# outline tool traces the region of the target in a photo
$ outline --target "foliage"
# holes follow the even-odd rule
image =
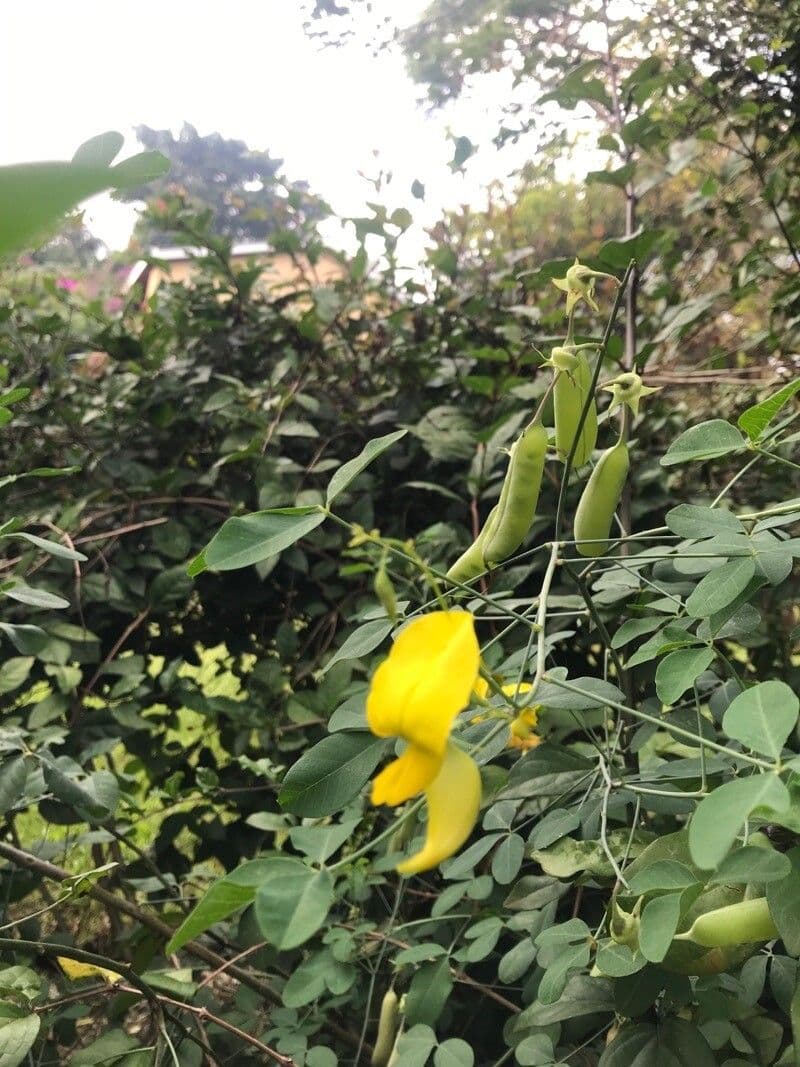
[[[548,456],[534,522],[518,552],[467,587],[450,586],[444,574],[501,496],[508,450],[532,417],[551,425],[549,354],[565,333],[561,282],[578,277],[603,314],[579,298],[567,341],[588,345],[599,447],[611,445],[617,418],[601,385],[630,371],[624,337],[634,327],[636,365],[645,375],[690,351],[721,365],[788,355],[794,326],[779,289],[797,282],[776,267],[765,219],[752,215],[689,295],[687,277],[734,206],[747,216],[755,188],[748,164],[719,202],[698,209],[686,168],[670,149],[692,110],[671,81],[635,105],[664,112],[662,141],[635,154],[642,176],[672,167],[688,181],[655,233],[642,199],[643,233],[598,238],[590,264],[622,282],[573,273],[571,246],[539,247],[529,261],[442,227],[420,278],[402,284],[370,267],[364,242],[381,239],[389,261],[410,218],[377,205],[354,223],[361,245],[336,282],[320,286],[313,269],[321,248],[311,219],[292,233],[308,273],[296,290],[264,296],[257,266],[235,267],[212,214],[180,197],[168,215],[172,235],[210,250],[192,288],[164,284],[144,307],[133,297],[116,313],[6,270],[0,292],[0,453],[4,470],[3,583],[0,788],[5,938],[0,939],[0,1059],[123,1064],[275,1061],[317,1067],[368,1060],[387,990],[392,1041],[401,1064],[490,1064],[793,1063],[798,943],[797,619],[796,381],[733,391],[695,389],[691,416],[672,382],[624,415],[632,492],[606,552],[587,560],[574,542],[573,523],[589,472]],[[449,800],[445,793],[392,810],[370,804],[366,783],[399,751],[367,728],[371,681],[401,626],[456,604],[472,614],[481,644],[481,680],[449,730],[482,769],[483,808],[469,841],[438,867],[406,880],[394,868],[417,849]],[[748,346],[730,342],[728,314],[759,333]],[[630,303],[633,256],[640,262],[639,303]],[[403,718],[386,733],[412,737]],[[786,141],[784,174],[797,163]],[[438,687],[452,685],[439,662]]]
[[[160,152],[170,159],[170,170],[163,180],[128,190],[120,197],[130,202],[149,198],[163,198],[167,204],[176,196],[194,207],[205,206],[211,210],[210,229],[213,234],[235,241],[263,241],[277,230],[290,229],[320,216],[321,208],[304,183],[290,183],[280,176],[281,160],[272,158],[269,153],[253,151],[242,141],[222,137],[218,132],[202,137],[193,126],[185,122],[177,138],[168,130],[156,130],[146,126],[136,127],[137,138],[147,149]],[[157,245],[169,244],[175,237],[155,213],[142,216],[135,232],[142,242]]]

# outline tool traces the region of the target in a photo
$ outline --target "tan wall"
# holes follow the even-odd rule
[[[263,264],[264,269],[255,286],[256,291],[264,295],[283,295],[297,289],[328,284],[345,276],[346,270],[339,261],[329,254],[323,254],[315,264],[311,265],[305,257],[292,257],[284,253],[252,256],[236,255],[231,257],[231,264],[238,270],[245,269],[250,263]],[[162,267],[152,267],[148,274],[145,296],[146,300],[152,295],[163,281],[189,284],[198,271],[198,263],[193,260],[174,260]]]

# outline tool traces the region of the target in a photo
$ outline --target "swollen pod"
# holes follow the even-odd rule
[[[603,555],[608,551],[611,526],[629,470],[629,457],[627,444],[621,440],[611,448],[604,452],[593,471],[584,489],[576,512],[574,524],[574,535],[577,550],[582,556],[595,557]]]

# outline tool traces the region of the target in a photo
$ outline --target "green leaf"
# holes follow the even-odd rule
[[[375,459],[407,434],[407,429],[402,429],[369,441],[358,455],[345,463],[335,472],[328,485],[326,497],[326,506],[330,506],[337,496]]]
[[[40,1027],[40,1019],[38,1015],[30,1013],[14,1004],[3,1002],[0,1006],[0,1067],[17,1067],[25,1060],[39,1033]]]
[[[124,189],[144,184],[164,175],[170,168],[169,160],[158,151],[143,151],[119,163],[111,169],[114,187],[118,189]]]
[[[352,835],[359,824],[360,819],[352,819],[339,824],[309,825],[293,827],[289,832],[290,839],[295,848],[302,852],[314,863],[324,864]]]
[[[503,839],[494,854],[492,860],[492,876],[499,885],[509,885],[516,877],[523,862],[525,846],[521,836],[515,833],[507,836]]]
[[[586,1015],[603,1014],[614,1010],[613,986],[611,982],[583,975],[574,975],[568,981],[561,999],[553,1004],[545,1005],[535,1001],[518,1016],[517,1027],[538,1026],[547,1026],[553,1023]]]
[[[751,441],[758,441],[766,429],[780,411],[800,389],[800,378],[797,378],[764,401],[750,407],[741,413],[737,420],[737,424],[747,435]]]
[[[658,860],[640,869],[629,880],[629,886],[631,894],[642,895],[654,891],[681,890],[691,885],[696,884],[697,880],[692,871],[684,864],[674,860]]]
[[[425,1067],[431,1051],[437,1044],[435,1033],[430,1026],[420,1023],[413,1026],[399,1038],[397,1049],[398,1056],[397,1064],[403,1067]]]
[[[604,267],[609,267],[613,270],[621,271],[626,269],[631,259],[635,259],[641,269],[645,260],[664,232],[660,230],[644,230],[640,229],[626,238],[614,239],[604,242],[599,251],[599,257]]]
[[[264,937],[282,951],[297,947],[307,941],[324,923],[333,902],[333,878],[327,870],[314,871],[299,860],[288,858],[278,858],[268,861],[268,869],[263,875],[255,896],[255,915]]]
[[[101,192],[125,184],[135,171],[141,181],[144,169],[136,161],[142,157],[137,156],[115,168],[85,161],[93,150],[86,150],[82,157],[79,148],[77,161],[53,161],[17,164],[0,168],[0,257],[40,244],[47,238],[63,216],[83,201]],[[148,153],[147,179],[167,170],[168,162],[158,153]]]
[[[644,1023],[624,1026],[616,1037],[605,1049],[599,1061],[598,1067],[696,1067],[715,1067],[716,1061],[707,1041],[699,1029],[683,1019],[666,1016],[660,1019],[657,1026],[651,1023]]]
[[[706,538],[728,533],[744,533],[745,529],[740,520],[725,508],[714,508],[688,504],[681,504],[667,512],[665,521],[670,530],[681,537],[693,539]]]
[[[800,701],[786,683],[778,680],[770,680],[756,685],[735,697],[725,712],[722,725],[725,732],[732,739],[740,741],[745,747],[773,758],[778,758],[787,739],[797,723]]]
[[[111,1067],[119,1062],[124,1056],[141,1048],[138,1042],[121,1030],[113,1029],[108,1031],[95,1041],[72,1055],[69,1060],[70,1067]]]
[[[629,163],[613,170],[596,170],[587,172],[585,179],[586,184],[609,184],[622,189],[630,182],[634,175],[636,168],[634,163]]]
[[[34,655],[41,651],[50,640],[46,632],[37,626],[25,624],[21,625],[14,625],[0,621],[0,631],[7,636],[17,651],[24,655]]]
[[[794,957],[800,955],[800,848],[795,847],[787,854],[792,866],[791,872],[781,880],[769,882],[766,887],[766,895],[770,913],[779,931],[787,952]]]
[[[615,978],[626,977],[641,970],[647,964],[644,958],[639,952],[635,953],[626,945],[618,944],[609,939],[599,945],[595,958],[595,965],[604,977]]]
[[[4,814],[12,808],[23,795],[28,777],[28,761],[24,756],[18,755],[4,761],[0,766],[0,814]]]
[[[360,658],[370,653],[382,643],[394,627],[394,622],[382,619],[368,622],[359,627],[349,636],[324,667],[321,673],[324,674],[340,661]]]
[[[335,813],[356,796],[372,774],[385,753],[387,743],[365,732],[349,731],[330,735],[309,750],[290,768],[285,777],[278,798],[281,807],[301,816],[321,817]]]
[[[771,848],[756,846],[746,846],[728,854],[709,880],[708,884],[745,884],[753,883],[764,884],[784,878],[791,872],[791,863],[785,854],[778,852]]]
[[[55,557],[62,558],[74,561],[87,561],[87,556],[66,546],[29,533],[21,532],[9,534],[3,536],[19,539],[22,539],[30,543]]]
[[[272,509],[234,517],[227,520],[197,558],[189,565],[189,575],[194,576],[206,569],[224,571],[250,566],[278,554],[312,531],[324,521],[326,515],[319,507],[304,507]]]
[[[745,445],[745,440],[736,428],[724,420],[715,419],[698,424],[683,432],[670,446],[667,452],[661,459],[661,466],[668,466],[688,462],[703,461],[720,457],[740,449]]]
[[[25,387],[18,387],[0,394],[0,407],[9,407],[21,400],[26,398],[30,394],[31,390]]]
[[[33,656],[11,657],[4,662],[0,674],[0,695],[10,692],[18,688],[27,680],[34,662]]]
[[[332,1050],[324,1046],[318,1045],[309,1049],[305,1059],[305,1067],[337,1067],[338,1062],[338,1058]]]
[[[123,146],[124,140],[123,135],[116,131],[109,131],[96,135],[79,146],[72,158],[72,163],[88,166],[106,167],[111,165]]]
[[[2,594],[12,599],[30,606],[45,609],[60,609],[69,607],[69,601],[57,595],[25,585],[24,583],[18,582],[12,586],[1,590]]]
[[[590,945],[586,942],[581,944],[564,945],[547,968],[540,982],[537,993],[538,1000],[542,1005],[555,1003],[562,997],[570,972],[579,969],[583,970],[589,962],[590,956]]]
[[[686,601],[686,610],[693,618],[708,618],[733,603],[744,590],[755,574],[756,563],[751,557],[743,556],[731,560],[708,573],[700,582]]]
[[[552,1039],[544,1033],[534,1033],[521,1041],[515,1048],[514,1053],[517,1063],[523,1067],[552,1067],[555,1060],[555,1055]]]
[[[789,793],[782,781],[772,773],[758,773],[747,777],[735,779],[720,786],[702,800],[696,810],[689,826],[689,846],[692,860],[699,868],[709,870],[716,869],[730,850],[745,822],[756,808],[762,808],[782,812],[789,806]]]
[[[664,620],[663,616],[626,620],[615,633],[611,642],[611,648],[619,649],[639,637],[651,633],[663,625]]]
[[[436,1023],[450,995],[454,984],[450,972],[448,959],[445,957],[437,961],[424,965],[416,972],[406,995],[405,1014],[410,1024],[422,1023],[432,1026]]]
[[[677,929],[681,912],[681,892],[674,892],[655,897],[646,904],[642,912],[639,933],[639,948],[644,958],[653,963],[660,963],[666,955]]]
[[[549,708],[576,711],[581,711],[603,706],[609,701],[619,703],[624,701],[624,695],[618,687],[602,679],[590,677],[580,677],[569,680],[570,684],[582,690],[580,695],[559,686],[555,679],[545,681],[537,691],[537,702]]]
[[[459,1038],[449,1038],[439,1045],[434,1054],[434,1067],[473,1067],[474,1061],[474,1054],[470,1045],[465,1041]]]
[[[715,657],[714,648],[704,647],[683,649],[671,652],[660,661],[657,667],[655,677],[656,690],[659,698],[665,705],[674,704],[683,693],[692,686],[697,678],[711,663]]]
[[[65,774],[54,764],[45,762],[42,767],[45,783],[55,797],[74,809],[80,814],[84,812],[93,819],[100,820],[107,818],[111,813],[109,807],[98,799],[91,787],[90,783],[91,779],[85,779],[81,782]]]
[[[245,863],[209,887],[207,891],[173,934],[165,949],[167,955],[176,952],[185,944],[254,900],[256,889],[267,870],[268,860],[254,860]]]

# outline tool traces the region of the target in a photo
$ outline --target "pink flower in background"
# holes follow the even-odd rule
[[[56,280],[56,287],[67,292],[72,292],[78,287],[78,281],[71,278],[63,277]]]
[[[105,301],[104,307],[106,314],[115,314],[121,311],[124,304],[124,302],[122,298],[118,296],[112,296]]]

